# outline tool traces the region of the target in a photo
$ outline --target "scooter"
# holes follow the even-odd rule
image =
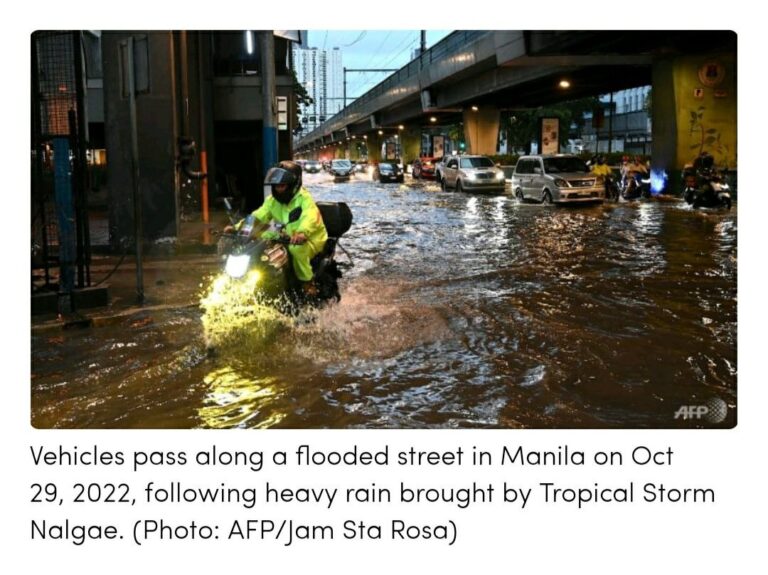
[[[262,224],[251,215],[246,217],[237,232],[230,234],[223,234],[219,241],[218,251],[224,262],[222,273],[214,280],[204,302],[215,305],[228,305],[230,299],[255,298],[259,304],[273,307],[284,313],[294,313],[306,306],[319,307],[330,301],[341,301],[338,281],[342,276],[341,267],[351,267],[351,261],[342,263],[335,261],[337,247],[341,249],[349,256],[339,242],[340,237],[349,230],[352,224],[352,214],[347,204],[342,202],[316,202],[329,235],[323,250],[311,260],[317,294],[307,295],[302,288],[301,283],[295,276],[287,247],[291,239],[282,233],[281,226]],[[229,201],[224,199],[228,215],[233,225],[237,221]],[[264,239],[263,233],[269,230],[280,233],[277,239]]]
[[[690,173],[684,174],[684,188],[683,195],[685,202],[695,208],[717,208],[724,207],[729,210],[732,203],[730,193],[730,187],[721,174],[713,170],[704,170],[694,173]]]
[[[628,201],[643,198],[647,198],[651,196],[651,182],[650,178],[643,178],[641,173],[634,173],[625,177],[621,187],[621,195],[623,199]]]

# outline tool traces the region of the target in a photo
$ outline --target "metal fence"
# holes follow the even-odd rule
[[[85,92],[81,32],[35,32],[31,37],[32,125],[31,151],[32,187],[31,193],[32,289],[70,291],[75,287],[90,286],[90,248],[86,197],[88,170],[86,157],[87,135],[84,98]]]

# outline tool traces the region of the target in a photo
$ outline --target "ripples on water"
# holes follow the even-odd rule
[[[213,357],[207,357],[197,309],[168,312],[141,327],[106,327],[54,338],[33,335],[33,423],[40,427],[597,427],[688,427],[700,424],[673,419],[678,407],[721,397],[732,407],[723,426],[735,423],[736,349],[736,213],[696,213],[678,202],[620,203],[574,210],[518,203],[510,197],[442,193],[435,184],[419,182],[409,186],[358,181],[334,185],[319,175],[308,182],[318,200],[347,201],[356,221],[343,243],[356,263],[343,280],[341,303],[316,313],[311,321],[282,321],[268,331],[254,330],[234,335]]]

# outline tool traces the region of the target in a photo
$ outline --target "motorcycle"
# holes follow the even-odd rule
[[[341,301],[338,282],[342,275],[341,267],[351,267],[352,262],[336,262],[336,248],[344,249],[339,243],[340,237],[350,229],[352,222],[352,214],[347,204],[342,202],[317,202],[328,236],[324,249],[311,260],[316,293],[307,294],[294,273],[288,248],[291,239],[282,233],[282,226],[274,224],[261,224],[251,214],[245,218],[239,230],[231,234],[223,234],[219,241],[218,250],[224,261],[223,271],[214,281],[204,303],[207,307],[233,305],[247,306],[249,301],[257,300],[260,305],[270,306],[281,312],[289,314],[297,312],[306,306],[319,307],[330,301]],[[228,214],[233,225],[236,221],[229,201],[225,199]],[[280,235],[275,239],[262,237],[265,231],[277,231]]]
[[[642,173],[632,173],[624,178],[621,184],[621,195],[623,199],[629,201],[641,198],[649,198],[651,195],[651,182],[650,178],[644,178]]]
[[[605,198],[608,199],[618,201],[621,194],[621,189],[620,182],[614,177],[610,175],[603,177],[604,184],[605,188]]]
[[[695,208],[715,208],[724,207],[730,211],[731,205],[730,187],[721,174],[714,170],[702,170],[695,172],[689,172],[684,174],[684,188],[683,195],[685,202]]]

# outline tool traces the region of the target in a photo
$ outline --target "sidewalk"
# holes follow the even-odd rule
[[[105,220],[106,214],[96,214],[90,220],[93,252],[90,268],[91,287],[77,291],[77,297],[81,302],[74,317],[60,318],[54,313],[32,315],[32,331],[53,330],[75,326],[102,325],[158,310],[197,306],[207,278],[219,269],[219,261],[216,253],[218,234],[229,221],[224,211],[210,212],[209,224],[198,220],[181,222],[179,234],[176,238],[159,240],[144,246],[142,276],[144,303],[138,301],[139,278],[134,254],[126,255],[108,253],[108,227]],[[49,299],[43,307],[47,309],[58,301],[57,294],[46,293],[33,296]]]

